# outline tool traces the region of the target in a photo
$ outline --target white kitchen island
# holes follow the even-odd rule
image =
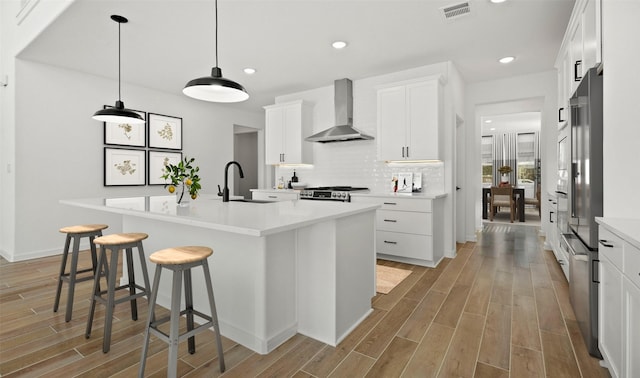
[[[267,354],[297,332],[334,346],[350,333],[371,311],[371,299],[375,294],[375,212],[379,205],[303,200],[265,203],[222,201],[214,196],[202,196],[185,208],[176,207],[174,195],[127,198],[103,198],[60,200],[62,204],[122,215],[122,232],[146,232],[150,237],[143,242],[146,256],[157,250],[179,245],[202,245],[211,247],[215,253],[209,257],[221,334],[261,354]],[[203,276],[200,268],[193,271],[194,299],[196,310],[209,314]],[[169,308],[171,275],[163,274],[157,303]],[[139,264],[134,262],[137,277],[142,277]],[[155,267],[147,260],[152,276]]]

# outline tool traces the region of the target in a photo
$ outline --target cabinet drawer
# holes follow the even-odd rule
[[[623,265],[623,273],[636,285],[640,288],[640,249],[636,248],[628,243],[624,242],[624,247],[623,258],[624,256]]]
[[[354,202],[369,203],[373,203],[382,205],[381,210],[392,210],[418,212],[432,212],[432,200],[422,198],[418,199],[412,198],[403,198],[388,196],[390,197],[380,197],[358,196],[356,197],[352,197],[351,201]]]
[[[618,269],[622,271],[623,267],[623,242],[620,238],[603,227],[599,227],[599,253],[604,254]]]
[[[428,235],[432,235],[432,213],[400,211],[378,210],[377,213],[377,230],[415,234]]]
[[[433,259],[433,250],[432,237],[425,235],[418,235],[398,233],[383,231],[376,231],[376,249],[377,253],[432,261]]]
[[[254,191],[252,194],[252,199],[256,200],[273,201],[281,201],[294,200],[298,199],[298,193],[284,192],[280,193],[276,192],[263,192]]]

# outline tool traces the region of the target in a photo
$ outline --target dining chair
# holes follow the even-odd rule
[[[540,204],[541,190],[540,186],[538,186],[535,194],[535,198],[526,198],[525,196],[525,204],[528,204],[536,206],[539,212],[539,216],[541,216],[541,206]]]
[[[509,207],[510,211],[510,220],[512,224],[515,217],[516,208],[516,204],[513,191],[513,187],[491,187],[490,206],[490,221],[493,221],[494,217],[498,207]]]

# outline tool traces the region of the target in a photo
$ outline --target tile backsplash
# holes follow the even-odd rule
[[[373,192],[391,192],[393,175],[402,172],[422,173],[422,192],[434,193],[439,192],[444,192],[444,163],[440,162],[415,164],[389,164],[377,160],[377,145],[376,140],[370,141],[355,141],[324,144],[315,143],[313,147],[314,165],[310,167],[275,167],[275,174],[276,181],[283,176],[285,184],[290,180],[295,170],[300,182],[312,186],[348,185],[356,187],[367,187]],[[360,128],[364,132],[375,136],[375,131]]]

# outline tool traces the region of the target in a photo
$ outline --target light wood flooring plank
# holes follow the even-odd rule
[[[541,351],[536,351],[515,345],[512,345],[511,362],[511,376],[519,378],[545,378],[545,373],[543,361],[543,356]]]
[[[471,288],[465,285],[455,285],[451,290],[434,320],[434,322],[450,327],[455,328],[461,315]]]
[[[366,375],[377,360],[356,352],[351,352],[337,367],[328,377],[362,377]]]
[[[471,255],[473,251],[469,250],[462,249],[457,252],[456,258],[451,261],[445,269],[442,274],[437,280],[431,289],[445,293],[449,292],[455,283],[462,270],[468,259]]]
[[[410,377],[435,377],[440,369],[454,333],[455,329],[437,324],[433,322],[425,336],[418,346],[416,351],[409,362],[404,372],[403,376]]]
[[[398,336],[417,342],[421,341],[436,314],[440,308],[446,297],[443,293],[435,291],[430,291],[420,303],[398,332]]]
[[[478,362],[476,368],[474,375],[475,378],[509,378],[509,371],[505,370]]]
[[[475,369],[477,357],[485,321],[485,317],[475,314],[464,313],[461,318],[459,326],[457,327],[438,377],[472,377]]]
[[[488,310],[480,352],[478,357],[478,361],[509,371],[510,356],[511,324],[512,307],[499,303],[491,303]]]
[[[494,303],[499,303],[510,306],[512,303],[512,297],[513,275],[511,272],[507,272],[498,270],[496,273],[490,301]]]
[[[571,343],[567,335],[561,335],[544,331],[541,332],[542,343],[546,374],[550,377],[579,377],[580,373],[574,355]]]
[[[512,344],[537,351],[541,351],[541,346],[537,316],[537,312],[534,298],[528,296],[514,295],[513,304],[512,327],[512,336],[511,340]]]
[[[261,373],[256,376],[259,377],[263,377],[286,376],[291,375],[297,371],[322,348],[324,344],[314,339],[306,338],[293,350],[284,357],[280,358]]]
[[[566,329],[562,315],[553,288],[542,287],[542,288],[534,288],[536,304],[538,315],[539,326],[541,330],[561,334],[567,334]]]
[[[531,272],[529,268],[516,267],[515,269],[514,267],[513,293],[517,295],[523,296],[527,296],[534,297],[533,288],[533,284],[531,278]]]
[[[477,314],[484,315],[486,314],[492,290],[495,275],[497,267],[493,258],[486,257],[483,262],[482,266],[478,272],[478,276],[473,285],[466,305],[464,311]]]
[[[582,377],[587,378],[604,378],[609,376],[608,371],[599,365],[599,360],[589,355],[588,351],[585,344],[578,324],[576,320],[565,319],[570,338],[577,360],[578,365],[582,374]],[[640,358],[640,355],[635,357]]]
[[[367,375],[367,377],[397,377],[404,370],[405,366],[416,349],[418,345],[417,343],[400,337],[395,337],[391,342],[384,352],[377,360]]]

